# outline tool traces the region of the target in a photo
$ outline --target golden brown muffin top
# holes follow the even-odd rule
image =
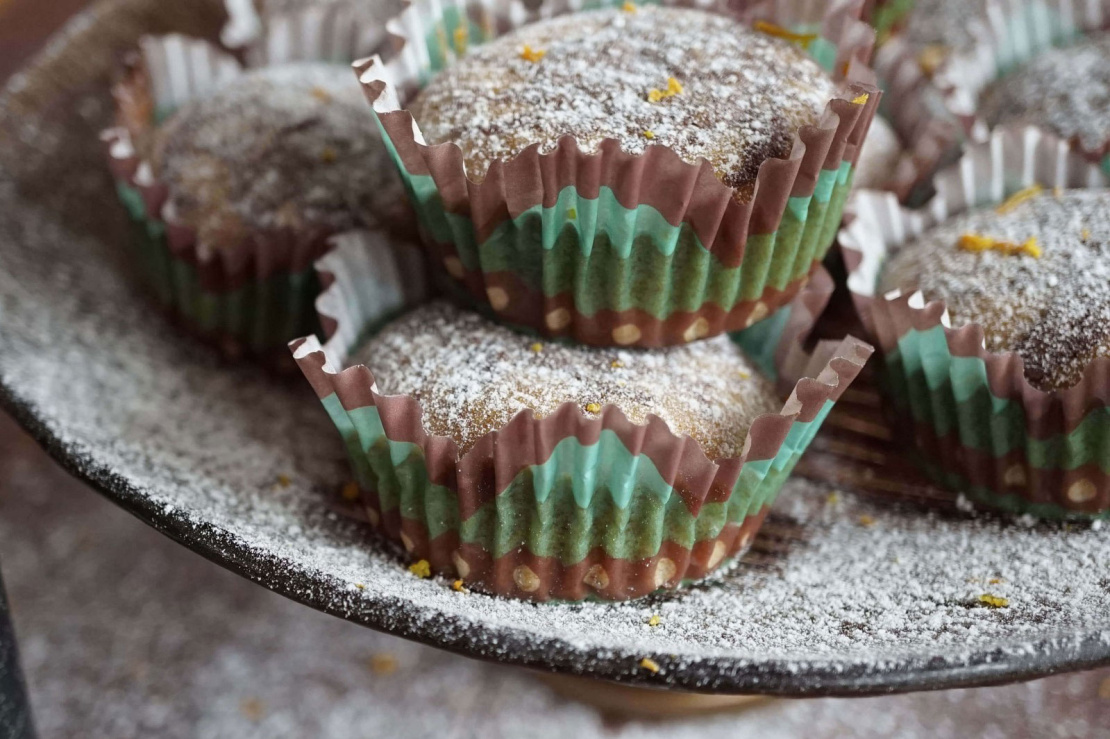
[[[1077,384],[1086,366],[1096,357],[1110,355],[1110,190],[1094,189],[1043,193],[1030,197],[1028,191],[997,209],[975,210],[951,219],[898,250],[885,266],[881,280],[882,293],[897,289],[906,294],[920,289],[926,300],[944,299],[954,328],[975,322],[984,329],[987,350],[994,352],[1015,351],[1023,358],[1026,378],[1035,386],[1048,391]]]
[[[1066,139],[1077,138],[1086,149],[1096,150],[1110,138],[1110,34],[1101,33],[1070,47],[1047,50],[1037,55],[1034,59],[1003,76],[982,93],[979,106],[980,115],[992,126],[1009,123],[1027,124],[1043,127]]]
[[[539,417],[549,415],[565,402],[573,403],[595,418],[605,404],[615,405],[634,423],[645,423],[649,414],[658,415],[677,434],[688,434],[699,442],[709,458],[739,456],[751,424],[760,414],[777,412],[783,408],[771,385],[726,335],[671,348],[649,350],[597,348],[543,341],[495,323],[477,314],[441,301],[423,305],[386,326],[359,351],[356,358],[373,370],[379,392],[386,395],[412,395],[422,404],[424,425],[429,433],[453,438],[464,452],[488,432],[500,429],[520,411],[529,408]]]
[[[617,139],[625,152],[640,153],[651,144],[668,146],[687,162],[708,159],[720,180],[747,196],[761,163],[767,158],[788,156],[797,129],[816,122],[839,88],[819,65],[791,43],[751,29],[730,18],[693,9],[646,6],[629,10],[611,9],[566,15],[530,24],[477,48],[431,81],[409,107],[428,144],[456,142],[464,153],[467,174],[476,181],[484,177],[491,161],[508,159],[536,142],[544,153],[552,150],[560,136],[573,135],[584,152],[594,151],[604,138]]]
[[[182,108],[158,131],[153,160],[155,175],[170,186],[170,206],[177,219],[196,228],[202,244],[233,245],[252,230],[285,227],[342,230],[369,224],[403,193],[377,132],[370,109],[351,70],[345,66],[319,63],[298,63],[260,69],[247,73],[211,94]]]

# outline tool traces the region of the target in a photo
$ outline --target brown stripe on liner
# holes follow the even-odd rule
[[[678,311],[661,320],[649,312],[638,308],[618,311],[603,308],[592,315],[583,315],[576,310],[574,296],[571,292],[548,296],[530,286],[516,273],[507,271],[485,273],[479,270],[468,270],[460,280],[474,300],[483,306],[489,303],[487,295],[492,288],[503,292],[505,306],[495,311],[499,319],[515,325],[528,327],[546,336],[570,338],[579,343],[620,349],[613,336],[615,328],[634,326],[640,337],[631,345],[637,347],[660,347],[684,344],[690,341],[747,328],[755,310],[759,311],[757,318],[766,317],[794,299],[807,284],[811,274],[819,272],[820,262],[814,261],[807,275],[790,283],[783,291],[769,287],[758,299],[741,301],[728,311],[712,302],[704,303],[697,311]],[[432,247],[437,260],[457,259],[453,246],[437,244]],[[559,328],[552,328],[549,316],[560,316]],[[700,331],[694,324],[700,319],[707,321]]]
[[[674,589],[685,580],[703,578],[750,547],[769,510],[767,505],[739,524],[727,524],[716,537],[697,542],[691,550],[666,540],[654,556],[633,560],[612,558],[600,547],[593,548],[581,562],[563,565],[557,558],[536,556],[524,548],[518,548],[496,559],[480,544],[459,542],[457,531],[448,531],[431,540],[423,522],[402,518],[397,509],[381,515],[375,497],[363,490],[370,519],[378,518],[377,528],[392,539],[399,540],[402,531],[413,549],[404,548],[412,560],[427,560],[433,572],[447,577],[460,579],[469,587],[498,595],[538,601],[555,600],[579,601],[591,596],[608,600],[624,600],[645,596],[661,588]],[[465,568],[465,575],[459,568],[460,561]]]
[[[1083,514],[1097,514],[1110,508],[1110,477],[1094,462],[1072,469],[1043,469],[1029,465],[1022,448],[998,457],[984,451],[965,446],[961,443],[957,431],[941,436],[928,424],[916,422],[914,426],[916,443],[931,460],[945,460],[945,466],[955,465],[959,474],[973,485],[987,488],[1001,495],[1016,495],[1034,504],[1051,504],[1071,512]]]

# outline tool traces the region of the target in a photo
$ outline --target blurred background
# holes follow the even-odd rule
[[[633,698],[583,683],[556,683],[528,671],[472,661],[364,629],[287,601],[189,552],[69,478],[6,416],[0,413],[0,564],[10,600],[34,716],[40,737],[218,737],[279,739],[286,737],[666,737],[670,739],[728,737],[1110,737],[1110,670],[1059,676],[1021,685],[864,699],[756,700],[726,709],[697,702],[670,707],[695,715],[656,717],[621,709],[636,701],[665,709],[657,697]],[[84,0],[0,0],[0,84],[35,54],[50,34],[88,3]],[[586,695],[596,706],[569,697]]]

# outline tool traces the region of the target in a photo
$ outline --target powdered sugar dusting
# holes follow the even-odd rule
[[[690,9],[644,6],[632,12],[616,9],[573,14],[531,24],[478,48],[434,79],[412,104],[412,111],[428,143],[455,142],[463,149],[468,176],[481,180],[492,161],[506,159],[537,142],[542,153],[553,149],[558,137],[572,135],[584,151],[594,151],[604,138],[616,138],[625,152],[642,153],[649,144],[667,145],[688,162],[708,159],[723,182],[737,189],[753,183],[760,163],[767,158],[787,156],[798,127],[814,123],[837,90],[835,83],[803,51],[780,39],[752,31],[730,18]],[[670,77],[680,83],[683,92],[651,102],[651,90],[666,91]],[[544,55],[535,62],[522,57],[525,46]]]
[[[1110,192],[1098,189],[1065,191],[1058,196],[1048,193],[1023,202],[1004,214],[992,209],[974,211],[949,220],[900,250],[885,267],[881,291],[921,289],[927,299],[945,299],[954,327],[975,322],[984,328],[988,351],[1017,351],[1024,360],[1026,378],[1043,390],[1075,385],[1092,358],[1110,355]],[[972,252],[957,246],[964,234],[974,234],[1021,245],[1034,237],[1043,256],[1010,255],[994,250]]]
[[[540,341],[443,302],[435,302],[418,308],[380,331],[356,356],[374,371],[380,393],[391,395],[410,394],[422,403],[424,424],[431,433],[453,437],[464,451],[484,435],[502,427],[521,410],[530,409],[540,416],[549,415],[565,402],[577,404],[587,416],[598,417],[603,405],[614,404],[635,423],[645,423],[649,414],[661,417],[676,434],[688,434],[698,441],[709,458],[739,456],[754,417],[782,409],[771,385],[726,336],[658,350],[608,349]]]
[[[335,510],[338,490],[349,474],[335,429],[301,378],[286,383],[222,363],[208,348],[178,337],[127,279],[126,218],[115,199],[101,153],[89,145],[112,112],[102,83],[83,96],[43,85],[63,79],[54,71],[22,79],[44,97],[41,114],[14,115],[19,106],[0,103],[0,390],[76,472],[111,492],[111,497],[212,558],[238,567],[259,583],[354,621],[491,660],[703,689],[798,690],[804,687],[864,691],[914,684],[1018,677],[1110,651],[1110,623],[1105,614],[1110,592],[1110,527],[1019,526],[1008,520],[920,510],[843,493],[833,504],[824,486],[791,479],[745,562],[717,580],[658,599],[622,604],[543,605],[458,593],[441,580],[419,580],[402,567],[402,555]],[[67,41],[52,47],[54,54],[79,53],[94,80],[103,80],[111,60],[108,45]],[[985,591],[1010,600],[1005,608],[988,608],[977,600]],[[648,654],[664,667],[658,675],[646,675],[636,665]],[[645,623],[654,612],[663,618],[654,629]]]
[[[290,227],[299,229],[324,228],[332,231],[374,224],[403,193],[353,73],[342,64],[298,63],[255,70],[178,112],[156,135],[154,162],[157,175],[170,184],[170,201],[177,218],[197,228],[201,242],[211,244],[235,243],[251,230]]]
[[[983,41],[976,33],[979,26],[969,21],[976,18],[986,23],[989,0],[915,0],[905,24],[904,34],[911,43],[919,47],[934,46],[943,47],[947,50],[957,52],[968,51]]]
[[[983,91],[979,107],[980,115],[992,126],[1011,123],[1035,125],[1049,129],[1064,139],[1076,138],[1088,150],[1097,151],[1110,140],[1110,34],[1099,34],[1073,46],[1043,51],[1023,66],[1007,74]]]

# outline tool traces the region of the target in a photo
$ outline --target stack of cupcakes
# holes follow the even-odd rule
[[[328,341],[307,338],[290,344],[295,357],[345,439],[369,521],[405,547],[418,574],[442,573],[463,587],[536,600],[627,599],[704,576],[747,547],[792,466],[871,350],[850,337],[803,353],[801,344],[832,291],[819,263],[831,243],[879,94],[860,78],[873,35],[858,19],[859,3],[831,3],[815,18],[785,0],[738,17],[720,9],[618,5],[581,13],[562,6],[534,11],[513,0],[492,0],[463,6],[415,3],[393,23],[395,54],[386,64],[378,57],[355,65],[416,213],[428,255],[445,295],[390,320],[398,302],[374,297],[397,294],[407,276],[379,267],[385,242],[342,245],[320,263],[330,287],[318,302]]]

